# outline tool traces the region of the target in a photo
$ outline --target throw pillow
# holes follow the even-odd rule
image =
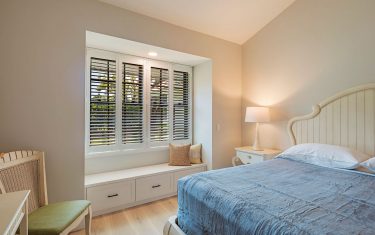
[[[195,144],[190,147],[190,163],[197,164],[198,164],[202,163],[201,156],[201,151],[202,145],[200,144]]]
[[[169,161],[169,165],[174,166],[187,166],[191,165],[189,160],[190,144],[186,145],[179,145],[169,144],[169,155],[170,159]]]

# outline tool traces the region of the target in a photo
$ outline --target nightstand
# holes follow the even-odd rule
[[[275,149],[269,149],[265,148],[261,151],[257,151],[253,150],[251,146],[244,146],[246,147],[241,147],[235,148],[236,152],[236,157],[233,158],[232,162],[234,166],[238,164],[235,163],[239,160],[244,164],[252,164],[272,159],[282,152],[281,150]]]

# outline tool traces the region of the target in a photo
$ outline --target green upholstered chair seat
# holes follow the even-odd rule
[[[29,214],[29,221],[28,225],[30,230],[28,230],[30,235],[54,235],[59,234],[71,224],[82,214],[84,210],[88,208],[91,202],[84,200],[76,200],[74,201],[69,201],[54,203],[40,208],[36,210]]]

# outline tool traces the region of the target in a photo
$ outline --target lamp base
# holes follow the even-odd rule
[[[259,144],[258,131],[259,127],[259,123],[256,123],[255,137],[254,142],[252,148],[255,151],[260,151],[264,150],[259,146],[258,142]]]

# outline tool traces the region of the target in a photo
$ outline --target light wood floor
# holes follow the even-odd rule
[[[92,220],[92,235],[157,235],[162,234],[164,225],[170,216],[175,215],[177,211],[177,197],[171,197],[165,199],[131,208],[105,215],[94,217]],[[84,230],[83,230],[70,234],[73,235],[84,235]]]

